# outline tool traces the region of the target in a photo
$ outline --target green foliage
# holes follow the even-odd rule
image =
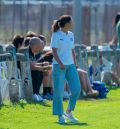
[[[19,103],[9,104],[1,106],[0,111],[0,129],[81,129],[79,128],[86,129],[119,129],[120,127],[119,121],[120,119],[120,88],[116,89],[114,89],[109,92],[108,97],[107,99],[101,99],[97,100],[93,99],[79,100],[77,103],[74,113],[77,118],[79,118],[80,122],[79,124],[73,124],[69,122],[65,125],[59,125],[57,122],[57,117],[53,116],[52,115],[52,102],[48,102],[44,104],[40,104],[32,102],[26,102],[22,99]],[[66,100],[64,103],[64,108],[66,108],[68,103]]]

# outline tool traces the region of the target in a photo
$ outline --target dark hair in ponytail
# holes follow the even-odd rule
[[[60,27],[59,24],[59,20],[54,20],[54,23],[53,23],[51,31],[54,32],[58,31]]]
[[[52,30],[51,28],[52,32],[55,32],[59,30],[59,29],[64,27],[66,23],[70,23],[70,22],[72,19],[70,15],[62,15],[57,21],[56,19],[52,26]]]
[[[114,24],[114,28],[115,27],[120,19],[120,12],[118,12],[115,18]]]

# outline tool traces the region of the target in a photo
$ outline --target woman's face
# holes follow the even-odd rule
[[[71,21],[65,24],[66,29],[71,30],[73,27],[73,20],[71,20]]]

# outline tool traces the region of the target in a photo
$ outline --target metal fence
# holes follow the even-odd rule
[[[3,48],[0,46],[0,104],[2,104],[5,100],[14,101],[12,102],[17,101],[21,99],[25,99],[28,100],[32,98],[32,85],[30,68],[30,64],[28,52],[28,49],[22,49],[18,52],[20,53],[15,53],[15,48],[10,45],[8,45],[4,52],[1,48]],[[113,68],[116,69],[118,75],[119,72],[120,73],[120,70],[118,66],[118,60],[120,60],[120,49],[115,47],[114,45],[108,46],[109,45],[101,46],[95,46],[87,47],[87,48],[83,46],[78,44],[75,48],[77,61],[79,68],[83,69],[89,73],[89,65],[92,64],[93,68],[98,69],[99,71],[97,75],[96,76],[96,71],[97,70],[93,71],[93,80],[100,81],[102,77],[101,71],[99,70],[99,69],[101,65],[99,56],[102,55],[102,56],[113,64]],[[17,61],[20,61],[21,71],[19,71],[17,65]],[[119,76],[120,79],[120,74],[117,76]],[[109,80],[111,79],[109,78],[108,78]]]
[[[5,100],[14,102],[20,100],[20,99],[24,99],[28,100],[32,98],[32,84],[30,67],[29,54],[27,50],[28,49],[21,49],[20,53],[16,53],[14,47],[10,45],[6,46],[0,46],[1,50],[0,48],[0,104],[2,104]],[[18,69],[17,62],[18,60],[20,63],[21,69]],[[4,52],[2,48],[5,48],[5,50]]]

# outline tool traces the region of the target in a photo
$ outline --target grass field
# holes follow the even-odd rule
[[[76,108],[73,114],[75,114],[78,119],[79,117],[80,123],[76,124],[73,124],[69,122],[65,125],[61,125],[57,123],[57,117],[53,116],[52,115],[52,102],[48,101],[46,104],[42,104],[28,103],[21,101],[19,103],[13,104],[7,104],[0,107],[0,129],[120,129],[120,88],[116,89],[114,89],[109,92],[107,99],[103,99],[97,100],[93,99],[79,100],[77,103]],[[64,108],[68,107],[67,106],[67,101],[65,101],[64,104]]]

